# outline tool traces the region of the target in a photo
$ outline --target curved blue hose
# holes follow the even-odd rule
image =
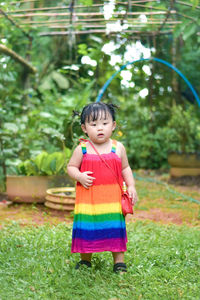
[[[124,65],[109,78],[104,85],[100,90],[96,100],[96,102],[99,102],[101,99],[105,91],[109,85],[116,75],[128,66],[128,65],[133,64],[140,61],[146,61],[153,60],[161,63],[164,64],[172,69],[184,80],[191,90],[199,107],[200,107],[200,100],[197,94],[197,93],[190,82],[189,81],[178,69],[166,61],[158,58],[142,58],[128,63]]]

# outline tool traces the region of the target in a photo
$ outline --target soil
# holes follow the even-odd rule
[[[0,229],[1,227],[1,223],[6,223],[12,221],[18,221],[22,226],[29,225],[39,226],[47,223],[49,224],[56,225],[62,222],[69,223],[73,223],[73,214],[69,212],[51,209],[46,207],[42,204],[37,204],[33,205],[29,204],[9,204],[0,202]],[[135,210],[134,215],[127,218],[127,222],[134,222],[137,220],[150,220],[155,222],[159,222],[163,224],[174,224],[179,225],[186,224],[192,226],[199,226],[200,222],[196,221],[194,225],[190,220],[185,220],[183,215],[181,213],[169,211],[165,211],[160,208],[152,208],[147,211],[141,210]]]
[[[24,226],[27,225],[42,225],[46,223],[49,223],[53,225],[59,224],[61,222],[72,223],[73,217],[71,213],[63,211],[50,209],[41,204],[32,205],[30,204],[12,204],[8,205],[1,203],[0,206],[0,222],[19,221],[20,225]],[[153,208],[147,211],[139,210],[135,211],[133,216],[129,216],[127,222],[133,222],[137,220],[151,220],[156,222],[160,222],[164,224],[173,224],[180,225],[184,223],[182,216],[178,213],[166,212],[161,209]],[[1,229],[1,223],[0,226]]]
[[[179,225],[183,224],[183,220],[181,215],[178,213],[169,212],[165,212],[160,209],[156,208],[154,208],[147,211],[136,211],[133,217],[132,216],[133,221],[135,219],[145,220],[146,219],[151,220],[156,222],[160,222],[164,224],[174,224]]]
[[[181,177],[176,177],[178,178],[173,177],[168,180],[168,183],[171,184],[175,185],[186,186],[186,187],[191,186],[189,187],[194,186],[199,187],[200,190],[200,176],[183,176]]]

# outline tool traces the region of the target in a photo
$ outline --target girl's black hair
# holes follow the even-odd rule
[[[104,102],[99,102],[97,103],[92,103],[84,107],[81,114],[81,126],[83,123],[84,125],[86,121],[96,121],[99,117],[100,115],[102,118],[102,114],[105,119],[108,113],[112,116],[112,120],[115,121],[115,110],[117,107],[116,105],[103,103]],[[103,114],[102,113],[103,111]]]

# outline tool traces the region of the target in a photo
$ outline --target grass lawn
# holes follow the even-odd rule
[[[194,227],[156,224],[150,221],[138,221],[128,224],[127,229],[129,242],[126,257],[128,268],[128,273],[121,275],[112,273],[112,261],[110,253],[99,253],[94,255],[92,269],[74,270],[74,266],[79,259],[79,254],[70,254],[72,224],[62,223],[56,226],[48,224],[40,226],[20,226],[18,222],[13,221],[9,224],[4,225],[0,231],[0,300],[19,300],[36,299],[53,300],[84,299],[93,300],[116,299],[174,299],[200,299],[200,232],[198,227]]]
[[[140,201],[136,204],[134,217],[127,226],[128,240],[128,251],[125,255],[129,273],[121,275],[112,273],[113,264],[110,253],[98,253],[93,256],[93,269],[74,270],[74,266],[79,259],[79,254],[70,254],[73,215],[62,211],[58,212],[49,209],[43,205],[33,204],[29,205],[13,204],[8,207],[0,206],[0,300],[27,300],[31,299],[42,300],[86,300],[102,300],[141,299],[152,300],[200,299],[200,205],[189,201],[176,192],[181,193],[200,201],[200,191],[199,187],[170,186],[175,192],[170,191],[165,185],[158,184],[147,175],[147,180],[135,180]]]
[[[158,211],[161,217],[157,216],[151,219],[155,221],[165,222],[168,216],[169,222],[171,216],[171,222],[177,224],[185,224],[193,226],[200,226],[200,186],[181,186],[165,185],[165,180],[161,176],[161,180],[164,184],[159,184],[156,182],[157,178],[153,175],[151,178],[149,175],[145,177],[142,173],[142,180],[137,180],[136,185],[139,196],[140,201],[136,205],[136,217],[137,215],[137,211],[144,211],[148,217]],[[186,197],[190,198],[191,197],[199,202],[199,204],[189,201]]]

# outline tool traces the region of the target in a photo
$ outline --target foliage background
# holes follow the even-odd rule
[[[189,17],[181,19],[183,22],[175,27],[173,34],[143,37],[138,38],[130,34],[120,33],[113,35],[101,35],[93,34],[76,36],[75,41],[66,36],[50,37],[39,37],[40,28],[23,27],[28,37],[19,29],[11,24],[7,19],[1,16],[0,31],[1,43],[16,52],[32,64],[37,70],[36,75],[30,75],[25,68],[10,57],[0,53],[0,150],[0,174],[1,178],[7,174],[16,173],[16,167],[20,162],[31,158],[44,151],[51,153],[62,150],[66,147],[72,149],[81,133],[78,118],[73,118],[73,110],[80,111],[85,104],[95,100],[100,89],[108,78],[123,64],[128,62],[127,49],[133,49],[139,41],[142,46],[150,51],[151,56],[158,57],[174,64],[188,79],[193,84],[198,94],[200,90],[200,73],[199,62],[200,55],[199,16],[198,1],[190,0],[192,7],[175,4],[180,13]],[[115,103],[120,107],[117,113],[118,128],[115,133],[115,137],[123,142],[127,148],[130,163],[132,168],[168,168],[167,156],[170,151],[178,151],[195,152],[200,150],[200,127],[199,123],[200,111],[190,91],[181,78],[171,70],[156,62],[147,62],[148,72],[144,69],[144,63],[138,63],[130,68],[131,77],[124,84],[124,79],[121,73],[113,80],[104,95],[103,101]],[[4,11],[14,9],[11,1],[1,4]],[[151,4],[161,9],[168,7],[168,1]],[[108,44],[113,46],[111,53],[106,53],[102,48]],[[143,98],[140,92],[146,88],[149,93]],[[86,5],[92,5],[94,1],[79,1]],[[38,6],[46,6],[46,1],[38,1]],[[93,63],[83,63],[86,56]],[[52,6],[58,5],[58,1],[51,1]],[[113,56],[117,57],[118,61],[112,63]],[[147,25],[146,30],[150,30],[152,25]],[[140,58],[145,55],[141,51]]]

